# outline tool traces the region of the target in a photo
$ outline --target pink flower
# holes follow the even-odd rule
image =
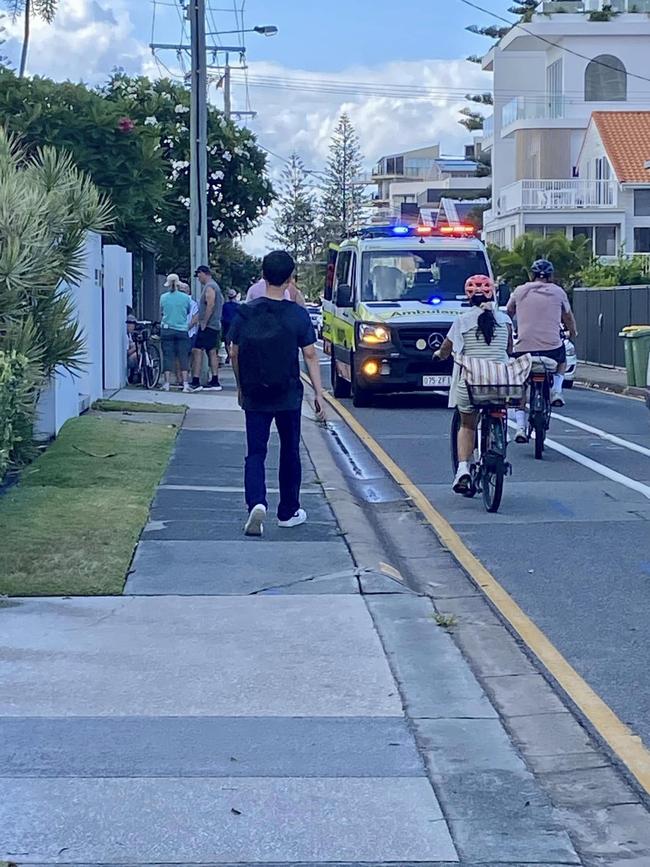
[[[119,119],[117,126],[119,130],[124,133],[129,133],[133,131],[135,127],[135,122],[128,117],[123,117]]]

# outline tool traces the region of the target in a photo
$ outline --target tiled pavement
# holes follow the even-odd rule
[[[304,454],[307,526],[284,532],[272,525],[262,541],[242,538],[243,419],[226,395],[218,413],[201,407],[189,411],[136,553],[123,598],[12,600],[0,611],[0,857],[20,864],[288,864],[558,865],[580,863],[547,800],[515,750],[486,695],[448,635],[433,625],[429,600],[393,591],[390,580],[375,575],[372,595],[362,595],[358,575],[308,455]]]

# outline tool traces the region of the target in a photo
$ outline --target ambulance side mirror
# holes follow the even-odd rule
[[[349,308],[353,306],[352,301],[352,287],[347,284],[339,284],[336,288],[334,294],[334,302],[337,307],[344,308]]]

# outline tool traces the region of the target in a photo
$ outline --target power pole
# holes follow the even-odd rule
[[[190,253],[192,276],[199,265],[208,265],[207,185],[207,72],[205,10],[205,0],[190,0],[188,11],[190,22],[191,46],[191,100],[190,123],[191,154],[190,159]]]
[[[223,82],[224,92],[224,115],[226,120],[231,120],[231,70],[229,62],[229,55],[226,54]]]

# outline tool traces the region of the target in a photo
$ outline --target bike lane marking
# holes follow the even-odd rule
[[[556,413],[552,413],[552,418],[556,419],[571,426],[575,427],[597,436],[612,443],[629,449],[650,458],[650,449],[638,444],[624,439],[615,435],[572,418]]]
[[[610,480],[620,484],[650,499],[650,486],[623,474],[582,454],[547,437],[544,442],[545,446],[569,458],[575,462]],[[517,427],[515,422],[508,421],[508,427],[514,431]]]
[[[491,573],[469,549],[452,526],[348,409],[329,393],[324,392],[325,399],[392,477],[423,515],[442,543],[452,554],[478,587],[536,656],[613,752],[625,765],[646,793],[650,794],[650,753],[639,736],[633,733],[569,663],[540,628],[532,621]],[[600,467],[608,477],[619,476],[629,482],[634,481],[579,455],[583,460]],[[647,490],[646,496],[650,497],[650,486],[641,486]]]

